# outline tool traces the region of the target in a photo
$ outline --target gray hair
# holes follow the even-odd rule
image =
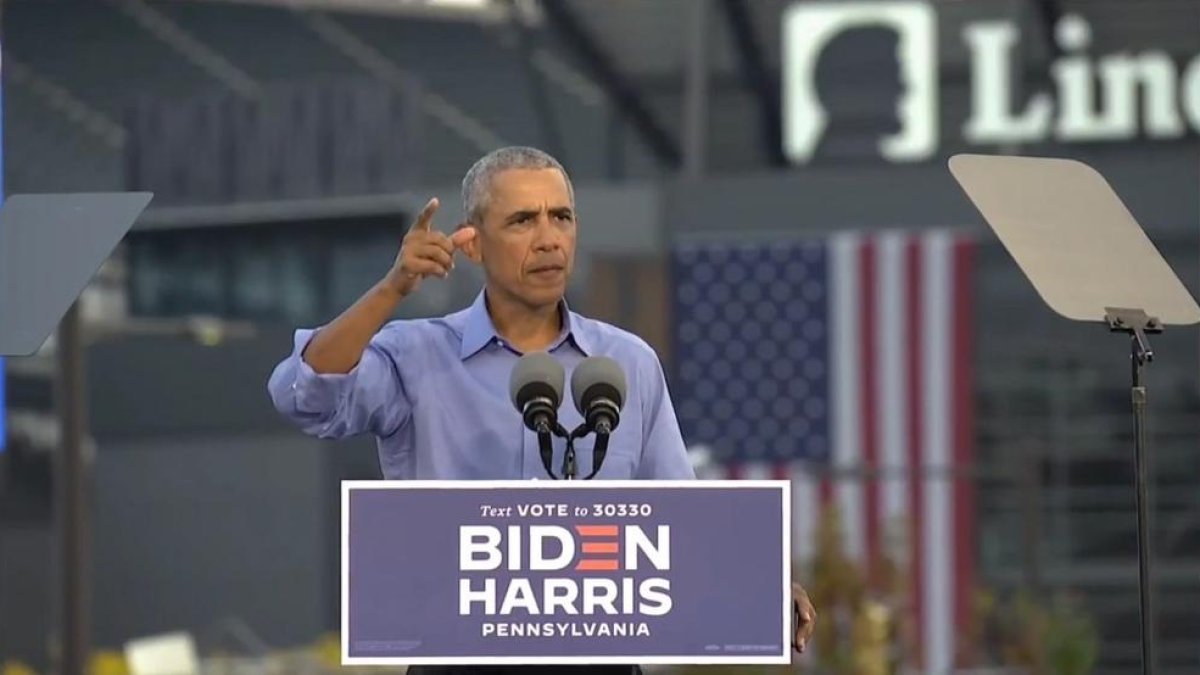
[[[463,209],[468,221],[477,224],[481,223],[483,214],[486,208],[492,180],[494,176],[506,170],[515,169],[557,169],[562,174],[567,186],[572,205],[574,207],[574,195],[573,188],[569,175],[559,161],[544,151],[532,147],[514,146],[494,150],[478,160],[470,169],[465,176],[462,183],[462,193]]]

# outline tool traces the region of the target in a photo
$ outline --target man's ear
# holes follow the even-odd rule
[[[478,226],[468,222],[459,223],[456,234],[466,229],[470,229],[474,230],[473,236],[461,244],[461,249],[466,257],[477,264],[481,263],[481,253],[479,245],[480,228]]]

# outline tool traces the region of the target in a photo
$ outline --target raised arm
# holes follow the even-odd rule
[[[445,277],[453,266],[453,252],[476,235],[473,228],[460,228],[451,237],[432,229],[432,219],[439,203],[433,198],[407,232],[393,266],[383,278],[332,322],[316,330],[296,330],[291,354],[277,365],[268,381],[268,391],[277,410],[306,433],[323,438],[339,438],[367,432],[385,436],[395,432],[407,420],[410,406],[399,365],[407,356],[406,337],[403,324],[380,331],[401,301],[417,289],[423,279],[429,276]]]
[[[432,228],[433,216],[439,206],[436,197],[427,204],[406,234],[393,266],[383,278],[332,322],[317,332],[303,353],[303,360],[319,374],[347,374],[358,362],[369,342],[394,312],[401,301],[416,290],[424,278],[431,276],[446,277],[453,266],[453,256],[456,250],[476,235],[473,228],[459,228],[451,237]]]

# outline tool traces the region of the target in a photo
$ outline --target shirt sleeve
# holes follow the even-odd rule
[[[370,432],[379,436],[388,436],[400,429],[410,418],[411,406],[400,373],[392,359],[384,348],[379,333],[374,337],[353,369],[346,374],[319,374],[303,360],[302,353],[317,330],[301,329],[295,332],[292,353],[277,365],[268,380],[268,391],[275,407],[283,416],[307,434],[323,439],[337,439]]]
[[[695,473],[686,449],[669,393],[663,369],[656,355],[652,353],[652,365],[646,368],[646,374],[641,379],[644,388],[643,403],[643,430],[644,446],[637,474],[637,479],[682,480],[696,479]]]

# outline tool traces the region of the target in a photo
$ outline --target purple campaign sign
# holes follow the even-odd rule
[[[346,665],[554,663],[790,663],[789,485],[787,481],[348,481],[343,483],[342,646]]]

